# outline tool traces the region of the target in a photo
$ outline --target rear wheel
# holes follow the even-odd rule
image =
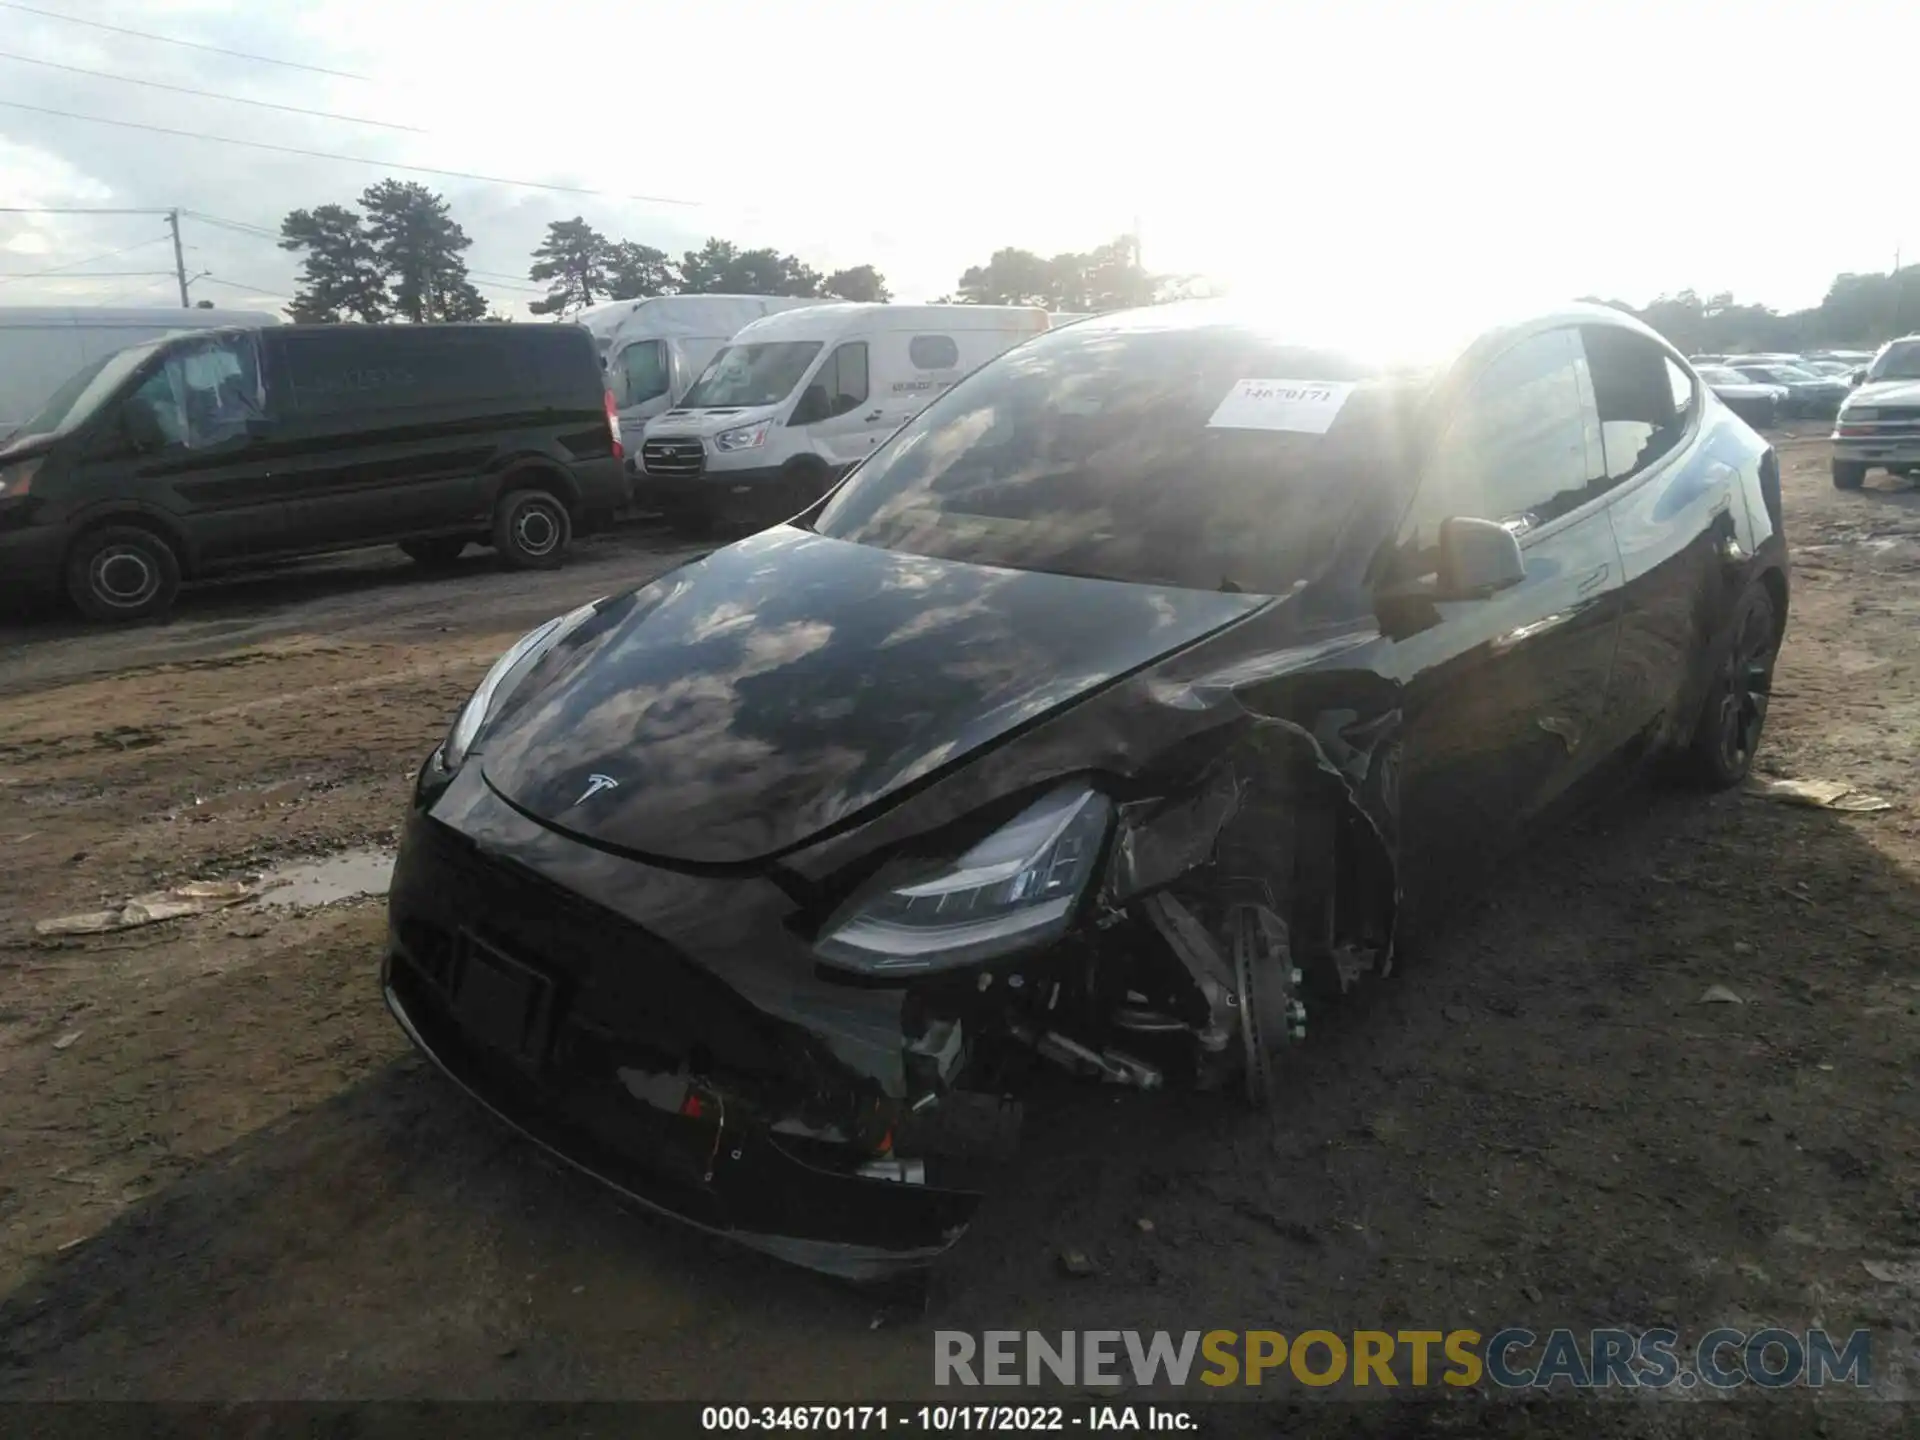
[[[83,535],[69,554],[66,571],[67,592],[75,605],[88,618],[105,621],[130,621],[161,614],[171,607],[179,590],[181,575],[179,558],[170,541],[139,525],[110,525]]]
[[[459,537],[436,537],[401,542],[399,548],[413,561],[425,567],[442,568],[450,566],[458,560],[466,548],[467,540]]]
[[[521,489],[503,496],[497,508],[493,533],[494,547],[509,566],[519,569],[552,569],[560,567],[572,533],[571,517],[565,503],[547,490]]]
[[[1868,467],[1863,463],[1835,459],[1831,463],[1832,483],[1836,489],[1850,490],[1857,489],[1862,486]]]
[[[1775,608],[1769,592],[1757,582],[1745,592],[1733,617],[1729,640],[1681,765],[1682,778],[1707,788],[1724,789],[1740,783],[1748,774],[1763,730],[1779,636]]]

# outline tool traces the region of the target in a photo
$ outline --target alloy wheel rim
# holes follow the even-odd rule
[[[1766,714],[1770,692],[1773,655],[1769,618],[1758,609],[1748,611],[1723,666],[1719,723],[1721,758],[1730,771],[1737,771],[1750,762],[1757,745]]]

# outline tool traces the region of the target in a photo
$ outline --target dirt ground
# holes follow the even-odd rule
[[[660,571],[682,554],[643,528],[596,543],[558,574],[510,576],[479,555],[450,577],[423,577],[390,551],[280,571],[192,593],[169,625],[112,632],[47,618],[0,621],[0,1400],[146,1397],[897,1398],[929,1393],[933,1329],[1639,1326],[1871,1326],[1882,1393],[1905,1394],[1920,1317],[1914,1292],[1872,1279],[1861,1262],[1919,1254],[1920,812],[1920,497],[1879,475],[1857,494],[1831,490],[1821,438],[1781,436],[1795,597],[1760,769],[1851,783],[1895,802],[1891,812],[1855,816],[1633,785],[1536,847],[1399,977],[1317,1028],[1284,1077],[1297,1098],[1269,1125],[1223,1099],[1065,1087],[1030,1108],[1024,1156],[940,1276],[927,1314],[877,1313],[874,1299],[636,1215],[499,1130],[408,1052],[376,993],[384,906],[373,898],[290,912],[250,906],[89,939],[35,939],[32,923],[189,879],[240,877],[289,860],[393,842],[413,770],[495,652],[538,619]],[[1716,1420],[1747,1434],[1792,1406],[1584,1406],[1583,1434]],[[1897,1425],[1899,1406],[1823,1404],[1778,1434],[1849,1433]],[[1392,1407],[1344,1405],[1312,1423],[1346,1433],[1404,1433]],[[1541,1434],[1540,1407],[1468,1405],[1477,1428]],[[1069,1279],[1055,1261],[1069,1247],[1092,1256],[1099,1274]],[[1746,1003],[1702,1003],[1719,984]]]

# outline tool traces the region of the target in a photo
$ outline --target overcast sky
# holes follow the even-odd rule
[[[1205,273],[1237,288],[1312,291],[1420,276],[1450,293],[1507,305],[1590,292],[1637,302],[1689,285],[1789,309],[1816,302],[1838,270],[1886,270],[1901,242],[1920,260],[1920,189],[1885,168],[1904,125],[1920,16],[1912,0],[1811,7],[1803,0],[1414,4],[1037,0],[657,4],[575,0],[459,6],[413,0],[304,0],[299,6],[212,0],[31,0],[34,8],[371,77],[344,79],[110,33],[0,6],[0,100],[307,149],[605,191],[579,196],[253,150],[0,107],[0,206],[179,207],[274,231],[288,209],[346,201],[387,173],[435,186],[472,237],[475,281],[502,312],[524,316],[527,258],[550,220],[581,214],[605,233],[678,252],[711,234],[792,251],[822,270],[872,261],[904,300],[933,298],[995,248],[1086,249],[1139,225],[1150,270]],[[174,302],[170,276],[8,278],[137,247],[72,272],[168,269],[160,217],[0,215],[0,304]],[[297,262],[269,240],[186,219],[194,299],[273,309],[294,289]],[[420,127],[414,134],[156,90],[21,62],[20,57]]]

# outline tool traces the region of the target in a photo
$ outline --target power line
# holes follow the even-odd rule
[[[255,225],[247,222],[239,222],[184,208],[181,213],[190,217],[218,227],[275,241],[277,243],[281,237],[281,232],[267,227]]]
[[[164,242],[169,237],[162,235],[110,252],[56,266],[37,272],[0,276],[0,280],[32,279],[55,275],[105,260],[116,258],[137,249]],[[117,272],[122,274],[141,273],[168,273],[164,272]]]
[[[211,283],[225,286],[272,298],[287,300],[293,298],[283,294],[238,282],[227,280],[208,274],[203,274],[194,278],[199,280],[203,279]]]
[[[81,114],[0,98],[0,105],[35,113],[279,153],[365,165],[380,168],[522,188],[674,206],[697,206],[702,203],[665,197],[602,191],[585,187],[515,179],[300,148],[175,129],[143,123]],[[0,0],[0,5],[10,4],[12,0]]]
[[[171,212],[164,208],[108,208],[86,207],[0,207],[0,213],[76,215],[165,215]]]
[[[227,49],[220,47],[112,25],[19,3],[15,0],[0,0],[0,7],[105,31],[231,57],[342,78],[372,83],[371,78],[365,75]]]
[[[20,273],[0,273],[0,280],[17,280],[53,278],[71,281],[101,278],[123,278],[145,276],[170,276],[174,274],[173,270],[143,271],[136,270],[91,272],[72,274],[63,274],[59,271],[65,267],[56,267],[55,271]]]
[[[420,134],[430,133],[419,127],[379,120],[293,106],[140,78],[109,73],[8,52],[0,51],[0,58],[26,64],[41,66],[74,74],[205,98],[260,107],[293,114],[309,116]]]

